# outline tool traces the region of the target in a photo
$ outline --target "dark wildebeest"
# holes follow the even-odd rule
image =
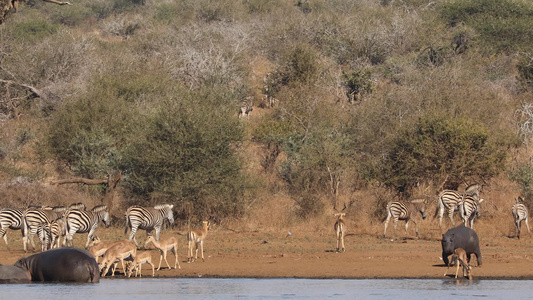
[[[446,266],[449,266],[449,261],[448,256],[453,254],[456,248],[461,248],[465,250],[468,258],[468,262],[470,262],[471,254],[475,254],[477,259],[478,266],[482,265],[482,259],[479,244],[479,239],[475,231],[463,225],[458,227],[450,229],[444,234],[441,242],[442,246],[442,258]]]
[[[0,284],[8,283],[6,284],[19,283],[31,283],[31,276],[29,271],[13,265],[0,265]]]
[[[57,282],[99,282],[100,278],[98,265],[94,257],[86,250],[75,248],[60,248],[46,251],[22,258],[17,261],[14,265],[30,272],[32,281],[38,281],[42,282],[46,281]]]

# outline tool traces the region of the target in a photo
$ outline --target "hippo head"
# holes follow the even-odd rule
[[[13,265],[16,266],[24,270],[28,270],[29,268],[28,262],[27,262],[26,258],[22,258],[20,259]]]
[[[443,252],[447,253],[451,253],[450,254],[454,252],[455,248],[454,238],[455,238],[454,234],[448,235],[443,234],[443,237],[441,242],[442,244],[442,248]]]

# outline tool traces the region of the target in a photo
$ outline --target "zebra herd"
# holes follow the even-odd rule
[[[481,188],[480,184],[472,184],[466,188],[464,192],[460,192],[455,190],[443,190],[438,194],[437,207],[435,215],[439,217],[439,226],[442,232],[442,220],[445,212],[447,212],[452,225],[455,224],[453,218],[454,212],[458,211],[464,225],[473,229],[474,221],[475,216],[480,217],[480,205],[484,200],[480,198]],[[386,209],[387,216],[384,218],[385,226],[383,237],[385,237],[389,221],[392,217],[394,226],[394,233],[396,236],[396,227],[399,220],[406,220],[405,228],[406,232],[411,219],[415,224],[416,236],[419,237],[417,218],[419,212],[424,220],[426,217],[426,203],[422,198],[409,201],[397,201],[389,202]],[[528,208],[523,202],[522,198],[518,196],[512,208],[512,213],[515,223],[517,234],[517,238],[520,238],[521,221],[525,221],[528,232],[530,232],[528,221]]]
[[[73,246],[73,237],[75,233],[88,233],[85,248],[94,237],[94,232],[101,221],[107,228],[111,222],[109,211],[105,205],[99,205],[87,211],[85,204],[76,203],[67,207],[63,206],[49,207],[9,208],[5,208],[0,211],[0,238],[3,238],[8,249],[7,229],[16,230],[21,230],[23,238],[23,248],[27,253],[29,245],[35,250],[34,236],[37,235],[41,246],[41,252],[53,248],[61,247],[60,239],[63,238],[62,246]],[[174,219],[172,210],[173,205],[164,204],[149,208],[138,206],[132,206],[128,208],[125,215],[126,219],[126,234],[129,228],[131,232],[129,237],[138,246],[135,236],[137,229],[145,229],[149,235],[155,229],[155,238],[159,242],[159,235],[165,220],[173,225]]]

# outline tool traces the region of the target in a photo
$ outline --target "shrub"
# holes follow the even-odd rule
[[[463,0],[443,3],[439,13],[450,26],[454,26],[464,23],[474,28],[479,35],[479,40],[489,52],[512,51],[520,50],[525,51],[531,49],[533,33],[533,7],[526,2],[513,1],[509,0]]]
[[[421,117],[414,127],[407,129],[397,137],[387,157],[383,159],[384,171],[377,173],[378,179],[390,187],[402,192],[407,192],[418,183],[433,180],[445,181],[445,187],[456,188],[462,182],[474,181],[478,178],[486,180],[499,174],[503,168],[506,153],[506,149],[500,146],[497,141],[490,138],[485,127],[474,121],[464,117],[451,118],[439,116]]]
[[[22,40],[39,40],[56,33],[59,27],[44,19],[32,19],[24,22],[18,23],[12,27],[12,33],[15,38]]]

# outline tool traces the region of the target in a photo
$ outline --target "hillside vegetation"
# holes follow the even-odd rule
[[[394,199],[426,198],[433,214],[437,193],[444,188],[461,190],[470,183],[484,184],[482,222],[491,233],[511,234],[510,206],[519,194],[533,207],[533,165],[530,146],[533,130],[533,4],[525,0],[406,0],[402,1],[338,0],[73,0],[70,6],[59,6],[37,0],[27,1],[15,12],[10,10],[0,28],[0,206],[55,205],[83,202],[90,206],[102,203],[107,186],[49,185],[53,180],[73,178],[101,179],[118,171],[124,175],[112,200],[114,215],[122,220],[127,205],[175,204],[179,224],[209,219],[230,228],[244,221],[245,229],[305,227],[331,231],[333,209],[347,205],[347,219],[353,231],[375,233],[382,220],[386,203]],[[240,106],[254,105],[249,118],[237,118]],[[496,226],[500,220],[509,226]]]

